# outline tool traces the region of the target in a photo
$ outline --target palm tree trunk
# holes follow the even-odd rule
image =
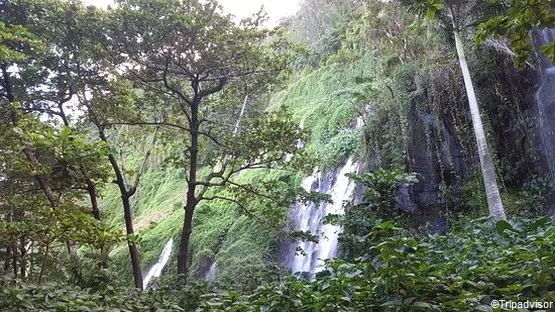
[[[455,28],[454,33],[458,57],[461,70],[462,71],[473,123],[474,132],[477,144],[482,174],[486,190],[486,195],[490,215],[495,221],[506,220],[504,208],[502,203],[498,186],[496,179],[494,166],[485,135],[476,97],[468,66],[466,60],[464,49],[459,32]]]

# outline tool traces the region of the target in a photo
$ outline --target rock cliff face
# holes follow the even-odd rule
[[[450,74],[441,73],[439,68],[435,73],[425,73],[426,79],[418,78],[424,73],[416,73],[414,80],[416,90],[412,93],[408,119],[408,128],[405,149],[405,164],[408,171],[417,173],[420,183],[398,192],[398,208],[411,214],[415,223],[430,221],[433,227],[439,232],[445,231],[442,210],[447,206],[451,210],[456,203],[451,201],[461,190],[461,184],[469,178],[470,172],[478,163],[472,131],[464,121],[466,117],[461,115],[466,98],[462,92],[448,91],[449,86],[442,86],[441,80],[457,81],[457,77]],[[553,179],[555,171],[555,68],[544,56],[539,56],[534,64],[535,68],[517,70],[512,67],[510,59],[502,55],[495,55],[490,68],[476,72],[475,82],[482,111],[486,119],[486,125],[491,130],[490,144],[497,160],[498,173],[501,177],[499,182],[506,188],[518,188],[526,181],[536,177],[549,176]],[[555,30],[545,30],[534,34],[538,46],[555,38]]]
[[[547,59],[542,55],[538,53],[538,59],[537,84],[537,89],[534,95],[536,107],[535,113],[538,121],[538,128],[540,136],[541,150],[547,170],[554,176],[555,170],[555,66]],[[555,29],[546,29],[548,30],[539,31],[535,33],[536,48],[539,49],[540,45],[552,42],[555,38]]]
[[[388,130],[380,127],[365,135],[367,146],[373,146],[367,157],[360,157],[357,172],[361,173],[398,165],[395,156],[403,151],[404,165],[407,171],[416,173],[419,183],[397,190],[397,209],[410,215],[413,225],[417,226],[427,222],[431,231],[444,234],[448,229],[447,215],[465,209],[466,204],[462,198],[463,184],[471,178],[473,169],[479,172],[479,163],[466,95],[458,68],[454,65],[435,68],[417,68],[409,76],[410,83],[400,91],[406,98],[396,98],[393,89],[389,88],[392,100],[402,107],[403,100],[408,104],[399,120],[387,120],[384,125]],[[555,177],[555,67],[541,55],[532,66],[523,70],[515,69],[509,56],[488,50],[480,50],[471,67],[482,113],[490,145],[496,164],[499,183],[504,190],[520,190],[526,182],[541,177]],[[336,202],[332,205],[298,205],[292,208],[290,218],[290,229],[306,230],[319,236],[321,244],[282,242],[282,262],[294,272],[315,273],[322,264],[322,259],[334,256],[337,251],[337,233],[340,229],[327,227],[320,222],[327,213],[342,213],[341,200],[360,202],[364,190],[344,178],[344,172],[356,170],[350,160],[343,167],[325,172],[316,172],[304,180],[303,187],[308,191],[317,191],[330,194]],[[370,101],[361,112],[362,116],[357,124],[377,119]],[[555,36],[555,30],[546,30],[535,34],[537,45],[551,41]],[[383,134],[392,129],[397,136],[402,135],[405,144],[388,140]],[[299,257],[299,249],[306,253]],[[551,210],[555,215],[555,203]]]
[[[417,104],[419,97],[412,100],[409,116],[408,135],[406,146],[406,165],[407,171],[416,173],[420,182],[412,186],[407,190],[398,190],[398,208],[412,214],[414,222],[431,221],[438,232],[446,231],[444,220],[440,217],[439,205],[444,202],[449,205],[449,199],[440,191],[448,189],[454,192],[459,192],[463,180],[468,178],[471,159],[465,157],[461,149],[460,143],[455,138],[449,124],[442,118],[423,110]]]
[[[534,95],[535,105],[535,115],[538,121],[538,126],[540,141],[540,149],[543,160],[545,171],[549,172],[552,179],[555,179],[555,66],[543,55],[537,53],[539,64],[537,74],[537,82],[536,80],[537,89]],[[536,52],[540,45],[552,42],[555,38],[555,29],[546,29],[546,30],[535,32]],[[550,199],[550,207],[549,212],[555,215],[555,196]]]

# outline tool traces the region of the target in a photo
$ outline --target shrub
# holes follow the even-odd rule
[[[327,263],[327,270],[319,275],[315,281],[292,280],[264,285],[250,295],[231,293],[224,296],[214,295],[206,296],[200,308],[204,311],[465,311],[473,310],[493,311],[489,305],[492,300],[555,301],[555,223],[547,218],[515,222],[511,224],[502,221],[495,226],[487,219],[481,218],[463,223],[453,232],[445,236],[431,235],[424,236],[399,227],[392,221],[377,220],[366,238],[375,242],[362,257],[352,260],[336,259]]]

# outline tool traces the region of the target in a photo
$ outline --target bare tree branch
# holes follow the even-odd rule
[[[192,130],[185,126],[173,123],[157,121],[129,121],[123,122],[112,122],[101,124],[101,126],[124,125],[134,125],[141,126],[139,125],[152,126],[166,126],[180,129],[184,131],[191,132]],[[220,146],[226,146],[222,143],[214,136],[211,133],[203,131],[197,131],[199,134],[207,137],[215,143]]]
[[[253,194],[270,200],[276,203],[280,203],[276,199],[268,195],[264,194],[261,193],[252,188],[251,188],[246,185],[239,184],[232,181],[228,181],[228,184],[235,186]]]
[[[270,163],[282,160],[285,155],[285,153],[281,153],[283,154],[278,158],[272,159],[270,159],[264,162],[261,162],[249,163],[236,169],[232,171],[234,173],[232,174],[238,173],[244,170],[253,169],[263,169],[270,168]]]
[[[219,78],[218,81],[217,85],[214,86],[205,90],[201,90],[198,94],[197,98],[202,98],[208,95],[214,94],[215,93],[221,91],[227,82],[228,80],[228,76],[223,76]]]
[[[286,231],[285,231],[280,227],[270,223],[266,220],[260,217],[253,213],[245,206],[240,202],[235,199],[222,196],[213,196],[209,197],[204,197],[200,199],[209,201],[218,200],[222,200],[231,202],[235,204],[239,207],[241,211],[258,221],[262,224],[270,228],[279,232],[292,239],[295,239]]]
[[[144,121],[128,121],[126,122],[112,122],[100,124],[102,126],[123,125],[139,125],[154,126],[158,127],[159,126],[166,126],[180,129],[188,132],[192,131],[190,129],[184,126],[177,124],[166,122],[160,122],[156,121],[152,122]]]
[[[180,106],[182,111],[185,115],[190,125],[191,121],[191,117],[187,111],[187,107],[182,103],[185,102],[190,108],[192,105],[192,101],[185,96],[182,91],[171,86],[167,78],[169,62],[172,56],[168,55],[165,58],[165,66],[162,72],[163,78],[164,86],[178,96]]]
[[[226,79],[229,80],[233,78],[238,78],[254,74],[275,73],[281,72],[283,70],[281,69],[273,69],[269,70],[254,70],[242,72],[234,73],[235,74],[228,73],[219,76],[215,76],[208,78],[208,77],[201,80],[206,82],[213,81],[218,81],[222,79]]]
[[[158,127],[156,127],[153,132],[149,146],[144,156],[143,161],[139,170],[136,175],[134,183],[130,190],[130,194],[133,195],[138,187],[140,182],[140,179],[146,168],[147,163],[152,150],[154,148],[157,138]]]

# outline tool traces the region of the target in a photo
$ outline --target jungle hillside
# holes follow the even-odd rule
[[[233,15],[215,0],[116,0],[104,8],[77,0],[0,0],[0,311],[269,311],[555,311],[555,9],[552,0],[300,0],[297,12],[269,25],[270,13],[263,8],[243,19]]]

